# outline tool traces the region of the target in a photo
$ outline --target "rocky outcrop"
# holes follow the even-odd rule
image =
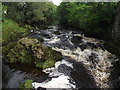
[[[59,53],[55,51],[52,50],[52,49],[45,46],[40,43],[37,39],[33,38],[23,38],[17,41],[19,42],[16,43],[12,49],[10,49],[7,55],[7,62],[12,63],[20,63],[28,65],[33,66],[44,69],[49,67],[53,66],[56,61],[56,60],[60,60],[62,57],[61,53]]]

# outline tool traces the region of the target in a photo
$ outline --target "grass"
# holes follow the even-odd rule
[[[3,45],[9,43],[9,42],[19,40],[17,39],[25,36],[29,33],[27,32],[28,30],[22,27],[18,27],[20,26],[15,22],[11,20],[4,20],[2,23],[2,42],[1,40],[0,42],[4,43],[3,44]]]

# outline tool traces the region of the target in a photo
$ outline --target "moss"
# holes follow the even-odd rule
[[[29,35],[29,32],[25,32],[21,34],[20,33],[20,38],[27,37],[25,36]]]
[[[30,50],[26,50],[26,48],[20,44],[18,42],[15,47],[14,45],[14,49],[13,47],[10,51],[9,49],[9,52],[7,56],[9,62],[14,63],[19,62],[25,64],[25,63],[32,64],[33,58],[31,54]]]
[[[16,45],[16,42],[11,42],[9,43],[5,46],[2,47],[2,51],[3,55],[6,55],[10,50],[12,48]]]
[[[33,80],[26,80],[26,81],[21,84],[20,83],[19,90],[27,90],[25,89],[29,90],[32,90],[33,86],[32,88],[32,84]]]
[[[8,60],[7,61],[11,63],[15,63],[19,62],[20,63],[29,65],[44,69],[47,68],[48,68],[54,65],[55,61],[60,60],[62,57],[61,53],[59,53],[55,51],[54,52],[51,48],[47,48],[47,47],[42,45],[37,39],[31,38],[23,38],[21,39],[20,39],[12,49],[10,49],[7,55]]]
[[[63,59],[62,58],[62,56],[60,52],[55,51],[50,48],[49,49],[48,47],[47,51],[46,55],[47,53],[46,60],[48,59],[59,60]]]
[[[43,67],[44,62],[35,62],[35,66],[42,69]]]
[[[46,60],[43,62],[35,62],[36,67],[43,69],[49,68],[53,66],[54,66],[55,62],[55,60],[49,59],[47,60]]]
[[[44,69],[49,68],[53,66],[54,66],[55,62],[55,60],[54,60],[49,59],[45,61],[42,68]]]

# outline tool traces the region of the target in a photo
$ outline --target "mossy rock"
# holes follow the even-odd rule
[[[25,89],[29,90],[32,90],[33,86],[32,88],[32,84],[33,80],[26,80],[26,81],[21,84],[20,83],[19,90],[27,90]]]
[[[9,51],[12,47],[13,48],[16,44],[16,42],[12,42],[8,43],[6,46],[2,46],[2,51],[3,55],[6,55]]]
[[[47,60],[46,60],[43,62],[35,62],[36,67],[44,69],[54,66],[55,62],[55,60],[49,59]]]
[[[33,38],[23,38],[19,40],[18,41],[12,49],[10,49],[7,55],[7,59],[8,59],[7,61],[11,63],[18,63],[18,62],[20,63],[29,65],[44,69],[53,66],[56,61],[62,59],[62,57],[61,53],[55,51],[50,48],[47,47],[41,44],[37,39]]]

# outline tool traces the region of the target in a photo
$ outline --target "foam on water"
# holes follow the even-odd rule
[[[63,56],[68,56],[75,60],[79,62],[82,62],[87,70],[89,70],[91,75],[93,76],[97,86],[101,88],[108,88],[112,85],[111,84],[109,81],[110,69],[112,66],[112,61],[116,60],[115,59],[115,56],[108,52],[109,51],[104,50],[100,47],[98,46],[97,45],[97,44],[102,45],[103,41],[92,38],[84,37],[84,35],[78,34],[72,34],[72,31],[68,32],[63,32],[63,34],[59,35],[52,34],[53,37],[49,39],[45,39],[44,42],[45,45],[52,47],[52,49],[57,51],[61,52]],[[56,63],[54,68],[49,68],[43,71],[50,74],[49,75],[49,76],[53,76],[55,75],[59,77],[57,78],[52,78],[52,80],[48,82],[38,83],[33,83],[33,86],[36,87],[40,86],[43,87],[48,88],[52,87],[57,88],[66,88],[75,87],[75,86],[69,83],[69,77],[64,75],[64,74],[59,73],[58,70],[57,71],[59,65],[63,63],[68,66],[72,68],[74,68],[71,64],[63,60],[56,62]],[[75,47],[71,50],[69,45],[70,45],[74,45],[75,44],[71,42],[71,37],[74,36],[78,36],[82,37],[82,43],[78,43],[80,44],[87,43],[92,43],[98,47],[96,48],[88,48],[88,47],[83,50],[81,50],[81,47]],[[64,43],[65,43],[68,42],[68,46],[66,45],[65,47]],[[63,38],[60,37],[64,36],[63,37]],[[63,41],[61,40],[64,39]],[[112,57],[111,59],[109,58]],[[62,47],[61,45],[62,43]],[[64,46],[64,50],[63,48]],[[68,39],[65,39],[66,38]],[[58,44],[60,45],[57,45]]]
[[[109,82],[110,68],[111,66],[112,68],[111,60],[108,58],[112,56],[113,57],[115,56],[113,55],[107,51],[106,51],[99,49],[96,50],[86,49],[83,51],[82,52],[80,48],[77,48],[77,49],[73,51],[69,50],[65,50],[57,48],[53,48],[53,49],[62,53],[62,55],[71,57],[72,58],[75,60],[79,61],[77,62],[82,62],[86,68],[87,69],[90,71],[94,78],[98,87],[103,88],[108,88],[110,84]],[[95,54],[99,56],[95,57],[94,56],[94,60],[98,60],[96,61],[91,62],[89,59],[89,55],[90,57],[93,52]],[[93,66],[94,64],[94,68]]]
[[[64,75],[65,74],[58,71],[58,67],[62,64],[63,64],[69,67],[73,68],[72,63],[68,62],[67,61],[63,59],[62,61],[59,61],[55,63],[55,67],[45,69],[44,71],[43,69],[44,72],[49,74],[50,75],[48,76],[53,78],[51,80],[47,80],[41,83],[33,82],[32,84],[34,88],[42,87],[43,88],[75,88],[75,84],[74,86],[71,82],[70,84],[70,79],[72,78],[68,77],[70,76]]]
[[[75,88],[75,86],[69,83],[69,77],[67,76],[61,75],[57,78],[51,78],[53,79],[47,82],[39,83],[35,83],[37,82],[32,83],[33,87],[36,88],[40,87],[45,88]]]

